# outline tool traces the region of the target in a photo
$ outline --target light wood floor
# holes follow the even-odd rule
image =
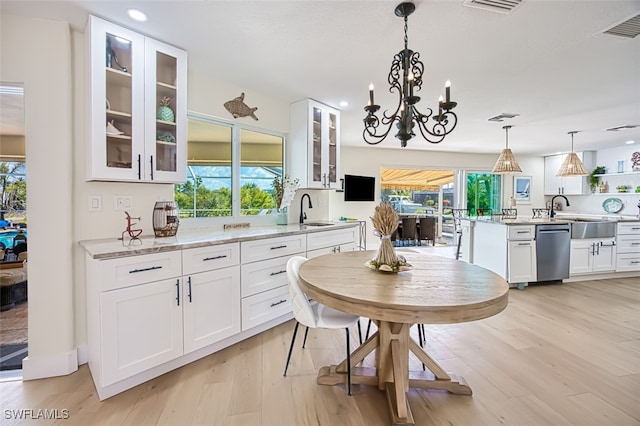
[[[463,376],[474,391],[473,396],[459,396],[440,391],[409,390],[409,400],[417,425],[640,425],[640,278],[531,286],[523,291],[511,289],[509,307],[499,315],[478,322],[427,327],[429,352],[447,369]],[[99,403],[86,365],[70,376],[28,382],[12,381],[0,383],[1,424],[37,424],[33,421],[20,423],[7,418],[6,409],[69,409],[70,419],[56,422],[65,425],[155,425],[328,425],[389,425],[389,416],[384,394],[373,387],[353,386],[353,396],[348,397],[342,385],[331,387],[315,384],[318,367],[343,359],[344,335],[338,331],[312,330],[305,350],[297,343],[286,379],[282,373],[293,326],[290,322]],[[417,360],[411,360],[412,369],[422,368]]]

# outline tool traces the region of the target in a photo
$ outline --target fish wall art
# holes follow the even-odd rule
[[[231,113],[234,118],[251,116],[254,120],[258,121],[258,117],[255,115],[255,111],[259,108],[255,107],[250,107],[244,103],[244,98],[245,94],[241,92],[241,95],[231,100],[224,103],[224,107]]]

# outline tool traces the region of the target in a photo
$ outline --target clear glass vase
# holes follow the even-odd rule
[[[275,222],[279,225],[287,225],[288,223],[288,207],[284,207],[277,210],[277,222]]]

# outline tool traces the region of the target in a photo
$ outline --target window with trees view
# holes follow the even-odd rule
[[[14,224],[26,222],[27,199],[26,176],[26,168],[24,162],[0,162],[0,221],[2,221],[2,227],[6,227],[10,223]]]
[[[181,218],[210,217],[252,215],[270,215],[276,213],[273,184],[274,178],[283,176],[283,135],[254,130],[238,125],[225,123],[208,117],[190,113],[188,118],[187,175],[187,183],[175,185],[175,200],[179,207]]]

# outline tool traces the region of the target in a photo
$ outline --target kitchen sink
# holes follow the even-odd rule
[[[580,219],[572,221],[571,225],[571,238],[574,239],[601,238],[608,238],[616,236],[616,222],[608,221],[596,221]]]
[[[334,225],[333,223],[321,222],[309,222],[307,223],[303,223],[303,225],[308,226],[315,226],[319,227],[322,226],[329,226]]]

